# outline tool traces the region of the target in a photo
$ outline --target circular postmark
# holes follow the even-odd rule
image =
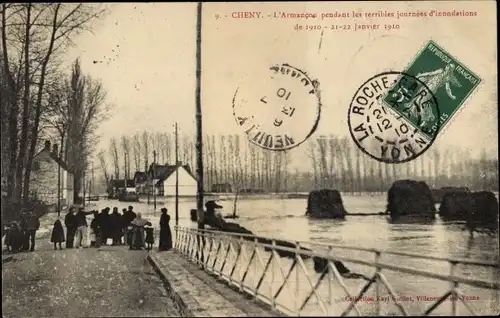
[[[378,74],[369,79],[358,88],[350,104],[348,114],[348,124],[350,133],[357,146],[365,153],[376,160],[387,163],[402,163],[410,161],[418,157],[431,147],[439,131],[439,120],[440,115],[437,100],[432,91],[418,78],[408,74],[400,72],[391,71]]]
[[[249,141],[267,150],[284,151],[298,146],[310,137],[318,126],[321,108],[321,102],[318,81],[310,79],[305,72],[287,64],[277,64],[270,67],[257,76],[250,78],[236,90],[233,100],[233,114],[236,121],[246,134]]]

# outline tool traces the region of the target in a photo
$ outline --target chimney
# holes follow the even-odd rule
[[[46,139],[45,144],[44,150],[51,152],[50,151],[50,142],[51,141],[47,140]]]
[[[52,152],[54,156],[59,157],[58,148],[58,144],[54,144],[53,147],[53,148]]]

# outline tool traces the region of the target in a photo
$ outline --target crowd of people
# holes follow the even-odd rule
[[[133,211],[133,207],[129,206],[120,213],[117,207],[113,207],[112,214],[109,207],[102,209],[101,212],[95,211],[86,212],[81,208],[75,213],[76,209],[72,207],[64,218],[64,222],[67,230],[65,238],[61,222],[57,220],[52,231],[51,241],[54,245],[54,249],[58,249],[56,243],[61,248],[61,242],[66,242],[66,248],[78,248],[87,246],[87,232],[89,227],[86,217],[88,215],[93,215],[93,219],[90,223],[90,247],[99,247],[103,245],[107,245],[110,239],[113,246],[122,245],[128,245],[130,249],[151,249],[154,243],[154,229],[151,222],[143,218],[140,212],[137,213]],[[160,250],[168,250],[172,248],[172,237],[169,222],[170,218],[166,208],[161,208],[162,214],[160,220]]]
[[[140,212],[134,212],[133,207],[129,206],[120,213],[116,206],[111,210],[108,206],[99,212],[95,210],[87,212],[82,208],[71,207],[64,218],[65,231],[61,219],[57,219],[53,225],[50,242],[54,244],[54,250],[61,249],[64,242],[66,248],[99,247],[107,245],[110,240],[112,246],[128,245],[130,249],[152,249],[155,241],[153,223],[143,218]],[[9,251],[18,252],[25,250],[35,251],[35,235],[40,226],[39,220],[29,210],[21,214],[21,222],[11,222],[6,239],[6,244]],[[172,236],[169,223],[170,217],[166,208],[161,208],[160,229],[159,250],[164,251],[172,248]],[[89,225],[87,215],[94,215]],[[90,244],[88,242],[90,237]]]
[[[10,222],[7,226],[7,234],[5,240],[5,244],[9,252],[15,253],[23,251],[28,251],[33,252],[35,249],[35,238],[36,232],[40,226],[40,222],[33,209],[26,209],[21,213],[20,217],[20,221],[14,221]]]

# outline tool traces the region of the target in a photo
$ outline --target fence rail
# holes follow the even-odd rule
[[[499,283],[499,264],[494,262],[485,262],[447,258],[348,246],[301,242],[294,242],[295,248],[280,246],[282,240],[252,235],[176,227],[175,249],[191,261],[203,267],[205,271],[214,274],[248,294],[268,304],[274,309],[289,315],[335,315],[346,316],[354,311],[359,315],[378,315],[382,314],[397,315],[427,315],[439,313],[458,315],[460,303],[471,315],[494,314],[498,309]],[[402,266],[405,262],[429,267],[426,262],[435,262],[449,268],[449,274],[436,273],[436,270],[425,270]],[[493,280],[471,278],[471,273],[479,268],[481,273],[488,269],[492,271]],[[365,274],[354,273],[350,270],[344,272],[338,262],[346,263],[349,267],[364,268]],[[323,264],[319,270],[313,270],[310,258],[316,263]],[[402,274],[414,280],[407,283],[401,283]],[[451,311],[445,312],[444,304],[451,300]],[[465,285],[473,295],[467,295],[460,287]],[[373,260],[366,256],[356,255],[363,252],[372,254]],[[407,294],[397,294],[395,286],[404,290]],[[458,273],[461,266],[466,268],[464,276]],[[428,290],[433,290],[437,295],[424,294]],[[304,246],[315,246],[316,250],[304,249]],[[334,250],[343,250],[349,255],[345,256]],[[420,295],[415,288],[423,284]],[[388,256],[391,260],[382,262],[382,258]],[[490,309],[492,313],[485,311],[485,306]],[[286,289],[289,297],[283,296]],[[316,299],[316,304],[312,303],[312,298]]]

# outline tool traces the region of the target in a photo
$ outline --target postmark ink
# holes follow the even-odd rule
[[[350,133],[357,146],[365,153],[376,160],[387,163],[404,163],[415,159],[430,148],[436,137],[439,129],[430,129],[434,127],[438,127],[440,114],[437,100],[430,89],[421,81],[415,77],[405,73],[392,71],[375,75],[362,84],[352,98],[348,113],[348,124]],[[419,115],[417,120],[412,122],[399,113],[411,111]],[[388,107],[385,103],[389,103],[392,107]]]
[[[311,79],[305,72],[287,64],[278,64],[272,66],[258,78],[248,80],[236,90],[233,99],[233,114],[237,123],[248,137],[249,141],[267,150],[280,151],[288,150],[298,146],[310,137],[316,129],[320,120],[321,102],[318,82]]]

